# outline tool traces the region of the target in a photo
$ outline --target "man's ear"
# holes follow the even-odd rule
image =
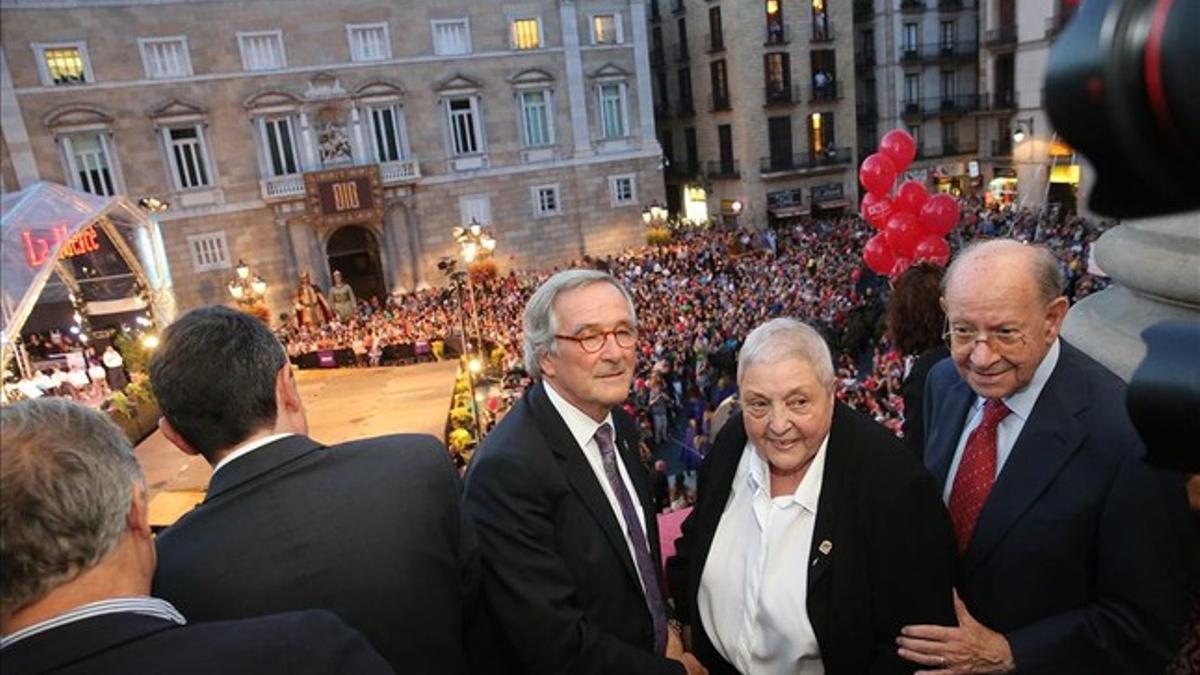
[[[149,521],[149,509],[145,486],[139,480],[134,480],[130,510],[128,516],[129,529],[133,532],[147,538],[152,537],[152,530]]]
[[[1064,296],[1059,296],[1048,305],[1046,316],[1050,330],[1049,340],[1052,340],[1058,336],[1067,312],[1069,308],[1069,300]]]
[[[165,416],[159,418],[158,423],[158,428],[166,439],[187,455],[193,456],[202,454],[199,451],[189,444],[187,440],[172,426]]]
[[[277,415],[289,414],[294,413],[302,409],[302,400],[292,372],[290,363],[286,363],[277,373],[275,384],[275,393],[278,410]]]

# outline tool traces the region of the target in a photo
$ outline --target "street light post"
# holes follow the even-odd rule
[[[235,269],[236,275],[227,285],[227,289],[235,301],[247,311],[252,310],[263,302],[267,288],[267,283],[257,274],[252,274],[252,270],[243,260],[239,260]]]
[[[438,266],[449,278],[453,286],[460,305],[459,317],[460,329],[463,339],[463,355],[467,356],[466,370],[470,395],[470,404],[475,427],[475,434],[477,446],[481,442],[483,434],[476,395],[475,384],[475,369],[471,366],[478,361],[469,355],[465,313],[462,290],[462,281],[465,276],[469,282],[469,273],[461,270],[455,270],[456,260],[447,257],[439,261]]]
[[[483,338],[479,323],[478,307],[472,279],[468,268],[477,258],[481,260],[492,254],[497,243],[489,231],[480,225],[476,220],[472,218],[471,226],[467,227],[454,227],[453,234],[456,240],[460,245],[462,256],[468,267],[466,275],[468,292],[471,304],[472,323],[475,335],[476,350],[482,353],[483,345]]]

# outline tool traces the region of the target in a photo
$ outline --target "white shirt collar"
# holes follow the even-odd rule
[[[274,434],[256,439],[239,446],[229,453],[216,464],[213,469],[214,474],[230,462],[272,442],[295,434],[289,432],[285,433]]]
[[[181,625],[187,624],[185,618],[168,602],[159,598],[144,596],[111,598],[84,604],[0,638],[0,649],[6,648],[16,642],[33,636],[74,622],[114,613],[134,613],[163,619]]]
[[[1024,422],[1028,420],[1039,397],[1057,364],[1061,350],[1060,342],[1057,337],[1036,369],[1030,383],[1023,388],[1002,399],[1008,409]],[[975,407],[984,405],[985,399],[977,397]]]
[[[790,499],[811,513],[816,513],[823,479],[824,467],[829,434],[827,433],[810,464],[803,478]],[[767,462],[760,456],[752,442],[748,439],[744,450],[745,458],[738,471],[745,471],[747,484],[756,492],[760,491],[770,499],[769,467]]]
[[[607,423],[613,427],[614,441],[616,438],[616,431],[611,412],[608,413],[603,421],[597,422],[592,418],[569,402],[557,392],[551,382],[543,380],[548,397],[552,405],[561,417],[580,448],[585,447],[593,438],[597,430],[602,424]]]

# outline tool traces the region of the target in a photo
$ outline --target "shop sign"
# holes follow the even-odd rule
[[[1016,178],[1017,174],[1015,168],[1009,167],[998,166],[994,168],[993,173],[994,177],[999,178]]]
[[[794,206],[798,206],[803,204],[803,188],[794,188],[792,189],[768,192],[767,195],[767,203],[768,209],[773,209]]]
[[[382,191],[378,164],[358,167],[306,173],[304,177],[306,190],[306,201],[308,213],[318,226],[336,226],[345,224],[378,221],[383,217]]]
[[[972,179],[979,178],[981,174],[980,171],[980,165],[978,160],[971,160],[968,164],[968,174]]]
[[[38,267],[44,263],[50,252],[60,243],[65,241],[58,254],[58,260],[65,260],[99,250],[101,246],[99,236],[94,225],[90,225],[68,238],[68,228],[64,225],[56,225],[50,228],[49,237],[35,235],[28,230],[21,233],[26,261],[30,267]]]
[[[843,186],[839,183],[834,184],[824,184],[811,187],[811,198],[814,203],[818,203],[826,201],[838,200],[843,198]]]

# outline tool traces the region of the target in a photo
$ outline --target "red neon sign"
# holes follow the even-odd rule
[[[99,250],[100,246],[99,236],[92,224],[68,239],[66,226],[58,225],[51,228],[49,240],[39,236],[34,236],[28,230],[22,233],[26,260],[31,267],[38,267],[44,263],[50,251],[61,242],[66,241],[59,252],[58,259],[63,260]]]

